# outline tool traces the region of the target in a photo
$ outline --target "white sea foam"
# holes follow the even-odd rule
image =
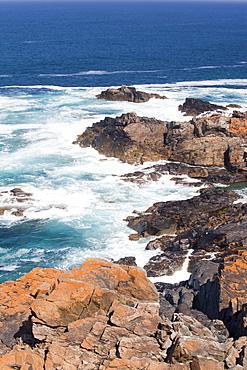
[[[30,44],[35,43],[39,43],[44,41],[32,40],[28,40],[26,41],[21,42],[23,43]]]
[[[211,66],[212,65],[204,66],[194,67],[182,68],[182,70],[192,70],[209,69],[216,69],[229,68],[244,67],[244,63],[246,62],[240,62],[240,63],[233,65],[219,65],[213,66],[215,65]]]
[[[168,100],[152,99],[145,103],[139,104],[124,102],[110,102],[94,98],[104,87],[89,88],[50,86],[12,86],[13,96],[0,96],[1,113],[0,117],[3,148],[0,154],[1,190],[9,190],[20,186],[24,191],[32,193],[31,199],[15,204],[8,194],[0,197],[1,206],[11,205],[17,208],[26,208],[23,217],[18,218],[7,211],[1,218],[1,224],[8,228],[38,220],[56,222],[70,228],[80,235],[76,243],[68,244],[68,248],[60,247],[60,243],[52,240],[53,248],[51,252],[58,255],[56,266],[60,268],[69,268],[78,264],[88,257],[97,257],[118,259],[128,255],[135,256],[139,265],[143,266],[156,251],[145,251],[147,240],[130,241],[128,235],[132,233],[124,219],[135,210],[144,211],[155,202],[162,201],[185,199],[194,195],[197,190],[185,185],[176,185],[168,174],[163,176],[158,181],[140,185],[130,182],[124,182],[119,176],[137,170],[142,170],[151,163],[135,166],[123,163],[116,159],[106,158],[91,148],[81,148],[77,145],[72,145],[72,141],[89,126],[107,116],[115,117],[133,110],[139,115],[158,118],[164,120],[190,120],[178,111],[178,105],[183,103],[187,96],[205,98],[205,94],[215,102],[236,102],[242,105],[246,104],[246,91],[243,87],[236,90],[228,86],[239,84],[240,87],[247,83],[242,80],[220,80],[216,82],[206,81],[156,85],[135,85],[138,90],[166,95]],[[35,247],[32,251],[22,254],[21,259],[37,261],[45,257],[44,252],[39,255],[34,255]],[[37,243],[36,251],[44,248]],[[19,262],[13,266],[18,269]]]
[[[138,71],[130,70],[113,71],[95,70],[90,70],[88,71],[83,71],[72,73],[65,73],[67,74],[60,73],[40,74],[38,75],[41,77],[69,77],[78,76],[97,75],[103,75],[120,74],[139,73],[152,73],[161,72],[161,70],[136,70]]]
[[[161,276],[159,277],[149,277],[150,280],[154,283],[160,282],[174,284],[179,282],[182,281],[188,280],[191,274],[188,270],[189,260],[193,250],[189,250],[187,254],[186,258],[182,266],[181,270],[177,271],[172,275],[168,276],[168,275]]]
[[[193,70],[208,69],[215,69],[223,67],[221,66],[201,66],[199,67],[194,67],[182,68],[182,70]]]
[[[12,271],[16,270],[19,266],[20,265],[16,263],[12,263],[7,265],[1,266],[0,264],[0,271]]]

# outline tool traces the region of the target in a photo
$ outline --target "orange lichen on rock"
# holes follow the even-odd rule
[[[247,271],[247,250],[239,250],[238,252],[229,256],[225,258],[224,262],[224,266],[221,272],[220,281],[221,291],[220,308],[226,308],[230,301],[233,313],[241,310],[243,304],[247,303],[246,287]]]
[[[35,269],[15,282],[6,282],[0,286],[0,370],[14,369],[27,370],[115,370],[182,370],[214,368],[216,370],[224,369],[224,360],[229,364],[236,364],[239,352],[245,353],[246,341],[238,342],[238,350],[233,348],[233,342],[225,340],[218,341],[215,333],[192,317],[178,313],[174,314],[172,321],[167,318],[161,317],[159,296],[155,287],[147,278],[144,270],[134,266],[127,266],[96,259],[91,259],[84,262],[81,267],[68,271],[61,271],[53,269]],[[227,273],[235,262],[229,258],[226,262],[226,270],[222,269],[223,298],[229,299],[229,289],[240,291],[240,287],[234,279],[230,285]],[[243,295],[232,296],[232,306],[237,310],[241,305]],[[242,258],[240,253],[234,257],[238,267]],[[244,260],[247,254],[243,252]]]
[[[233,118],[233,116],[230,120],[229,129],[229,131],[233,132],[239,135],[246,135],[247,133],[247,118]]]

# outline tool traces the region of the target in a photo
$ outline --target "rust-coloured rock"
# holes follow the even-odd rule
[[[217,332],[217,325],[206,327],[194,318],[177,312],[169,319],[160,316],[160,305],[156,288],[146,277],[145,271],[135,266],[120,265],[97,259],[89,259],[83,263],[81,267],[68,271],[36,268],[15,282],[6,282],[0,286],[0,369],[41,370],[105,370],[109,369],[136,370],[204,370],[206,366],[221,370],[223,362],[230,366],[238,364],[246,365],[246,336],[235,341],[229,340],[222,334],[222,328],[218,325],[220,332]],[[246,267],[240,259],[235,264],[229,259],[226,263],[223,277],[227,276],[227,271]],[[176,294],[184,294],[188,291],[184,286]],[[228,275],[232,279],[234,275]]]

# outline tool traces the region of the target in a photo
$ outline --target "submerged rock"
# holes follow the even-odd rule
[[[161,96],[158,94],[145,93],[145,92],[138,91],[133,87],[129,87],[125,85],[122,85],[119,89],[110,88],[105,91],[102,91],[99,95],[95,96],[99,99],[103,99],[113,101],[125,101],[139,103],[146,102],[151,98],[167,99],[166,98],[165,96]]]
[[[20,205],[20,203],[29,202],[34,200],[30,197],[32,197],[33,193],[28,193],[23,190],[20,188],[14,188],[9,191],[1,191],[0,194],[0,198],[3,197],[5,198],[0,209],[0,215],[4,215],[5,211],[11,211],[11,215],[17,216],[18,217],[23,216],[24,213],[28,206]]]

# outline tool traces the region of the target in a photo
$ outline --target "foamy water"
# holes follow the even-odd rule
[[[190,117],[184,117],[178,110],[178,105],[183,103],[186,97],[206,98],[211,102],[224,105],[232,103],[241,104],[246,111],[246,89],[242,88],[234,89],[233,81],[204,81],[172,84],[135,86],[139,90],[167,96],[167,100],[153,99],[146,103],[112,102],[96,99],[94,96],[106,88],[70,88],[51,86],[10,87],[0,88],[0,191],[9,191],[15,187],[22,188],[25,192],[32,193],[31,199],[15,204],[9,193],[3,193],[0,199],[0,207],[12,206],[26,209],[22,217],[15,217],[7,210],[0,218],[0,277],[2,281],[15,278],[36,266],[54,267],[67,269],[80,264],[88,257],[101,257],[115,260],[127,256],[136,256],[138,265],[143,266],[156,251],[144,251],[148,240],[130,241],[127,236],[134,232],[128,228],[124,219],[135,210],[143,211],[155,202],[162,201],[185,199],[194,195],[198,189],[183,185],[176,185],[169,175],[163,175],[159,181],[141,185],[121,180],[120,175],[147,167],[151,163],[135,166],[123,163],[116,159],[104,157],[91,148],[83,149],[71,142],[88,127],[106,116],[114,117],[134,110],[140,116],[154,117],[166,121],[188,121]],[[186,275],[186,263],[182,272],[169,280],[175,281]],[[235,81],[235,85],[240,84],[241,81]]]

